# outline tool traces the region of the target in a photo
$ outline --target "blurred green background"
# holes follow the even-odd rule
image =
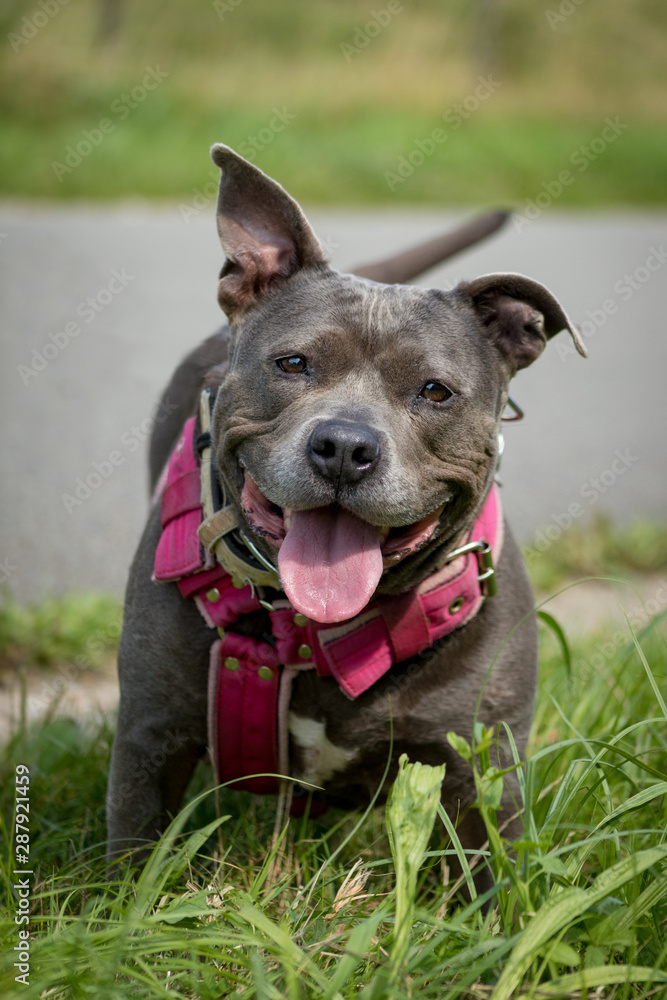
[[[381,0],[374,4],[338,0],[23,0],[4,0],[0,12],[3,37],[0,76],[0,194],[55,198],[115,198],[133,196],[190,200],[214,175],[207,148],[221,140],[248,154],[271,175],[287,179],[298,198],[322,204],[425,202],[524,205],[567,168],[577,179],[564,189],[559,205],[647,205],[667,202],[667,4],[662,0]],[[386,177],[420,147],[428,149],[421,168],[392,187]],[[621,124],[619,137],[599,152],[607,118]],[[428,140],[438,128],[446,135],[430,149]],[[487,95],[478,98],[480,78],[487,79]]]

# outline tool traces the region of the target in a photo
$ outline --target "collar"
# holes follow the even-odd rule
[[[227,502],[224,484],[217,475],[212,461],[210,428],[214,398],[209,389],[201,392],[199,414],[201,433],[196,444],[201,457],[201,501],[203,520],[197,531],[201,542],[233,579],[242,585],[246,584],[253,588],[269,587],[278,590],[282,589],[277,569],[263,554],[244,530],[237,510]]]

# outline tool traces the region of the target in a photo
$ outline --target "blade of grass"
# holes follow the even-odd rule
[[[632,626],[626,613],[625,616],[631,635],[634,646],[641,661],[658,704],[663,714],[663,718],[667,721],[667,705],[659,688],[654,677],[643,650],[637,638],[635,631]]]
[[[439,804],[438,811],[438,815],[442,821],[449,835],[458,860],[462,870],[465,881],[471,900],[475,900],[477,896],[473,878],[465,852],[462,846],[454,825],[441,804]]]
[[[530,966],[549,939],[638,874],[667,857],[667,847],[657,847],[641,851],[624,859],[600,874],[590,888],[585,890],[578,887],[561,890],[556,889],[529,922],[520,941],[514,950],[491,996],[493,1000],[511,1000]]]
[[[386,915],[382,908],[354,927],[349,937],[328,988],[324,993],[322,1000],[333,1000],[353,974],[360,962],[366,959],[368,949],[381,921]]]
[[[540,984],[536,993],[529,995],[539,997],[554,997],[561,998],[572,994],[581,995],[582,991],[606,986],[627,984],[634,985],[640,983],[667,983],[667,973],[655,968],[630,965],[611,965],[586,968],[574,973],[556,977],[549,982]]]
[[[663,901],[667,898],[667,871],[656,877],[629,906],[620,908],[603,921],[597,931],[597,935],[600,940],[604,940],[612,932],[618,929],[629,929],[635,926],[643,915],[654,906]]]
[[[552,631],[556,637],[562,651],[568,677],[572,677],[572,659],[569,645],[563,629],[556,619],[549,613],[543,610],[537,610],[537,617],[543,621]]]

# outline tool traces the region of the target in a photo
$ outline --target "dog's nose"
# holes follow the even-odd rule
[[[319,425],[311,435],[308,447],[309,458],[320,473],[337,484],[348,484],[357,482],[375,466],[380,456],[380,445],[375,433],[365,425],[339,420],[332,420]]]

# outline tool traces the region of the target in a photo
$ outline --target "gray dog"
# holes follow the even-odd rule
[[[228,338],[212,337],[176,375],[168,392],[189,420],[177,441],[158,436],[151,447],[152,470],[165,466],[159,492],[130,573],[119,659],[121,698],[108,792],[108,824],[111,855],[157,837],[175,812],[198,759],[210,748],[219,778],[262,793],[276,790],[275,772],[321,788],[327,803],[348,809],[367,804],[383,780],[388,789],[401,754],[429,764],[447,763],[442,799],[465,848],[476,849],[486,840],[470,767],[449,745],[451,730],[470,740],[475,718],[492,728],[505,721],[523,755],[532,716],[537,660],[533,597],[517,546],[502,519],[495,480],[510,378],[537,358],[551,336],[567,329],[583,356],[584,347],[562,308],[543,286],[518,274],[489,274],[447,292],[380,282],[332,270],[299,206],[279,185],[225,146],[215,145],[211,155],[222,171],[216,219],[226,257],[217,297],[230,322]],[[503,820],[517,810],[518,784],[512,772],[504,778]],[[501,739],[496,767],[512,766],[508,743]],[[198,393],[205,389],[194,417],[192,385]]]

